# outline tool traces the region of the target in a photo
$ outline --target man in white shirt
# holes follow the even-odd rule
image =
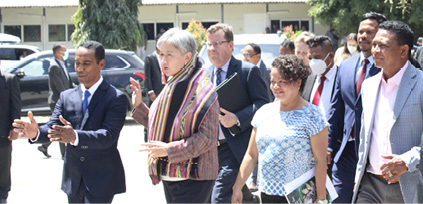
[[[311,38],[306,42],[309,48],[308,56],[310,60],[309,59],[309,64],[313,74],[308,77],[303,91],[301,96],[306,100],[315,105],[318,106],[328,120],[329,115],[329,111],[331,107],[331,99],[334,91],[334,87],[336,78],[336,74],[338,69],[334,62],[334,54],[330,38],[326,36],[316,36]]]
[[[423,73],[415,68],[410,62],[411,50],[413,43],[413,33],[406,23],[398,21],[387,21],[379,24],[379,30],[373,40],[372,53],[375,65],[382,68],[382,72],[364,81],[362,87],[362,100],[363,104],[362,123],[360,134],[359,159],[357,165],[353,202],[362,203],[412,203],[416,192],[418,180],[418,171],[417,167],[420,160],[421,138],[423,131]]]

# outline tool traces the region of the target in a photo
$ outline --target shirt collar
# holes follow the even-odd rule
[[[56,58],[55,58],[60,64],[62,68],[66,68],[65,63],[65,62]]]
[[[365,58],[363,52],[361,52],[360,55],[360,66],[362,66],[364,62],[363,62]],[[372,56],[372,55],[367,58],[369,60],[369,64],[367,65],[373,65],[374,64],[374,60]]]
[[[222,67],[219,67],[223,69],[221,70],[226,73],[227,73],[230,61],[231,61],[231,57]],[[215,66],[216,70],[215,68],[215,73],[218,67]]]
[[[337,66],[334,64],[326,74],[325,73],[326,80],[331,81],[335,78],[336,70],[337,70]],[[320,76],[321,78],[321,75]]]
[[[90,91],[90,96],[92,96],[97,89],[99,87],[103,80],[103,78],[100,74],[100,79],[92,86],[88,89],[89,93]],[[84,91],[87,90],[84,85],[82,83],[81,86],[80,85],[82,93],[86,92]]]
[[[392,77],[386,81],[383,76],[383,74],[381,74],[381,79],[383,83],[385,82],[389,83],[393,82],[398,85],[400,85],[401,82],[406,69],[409,65],[409,61],[407,61],[401,69]]]
[[[261,57],[260,59],[256,65],[258,67],[260,67],[261,61],[262,63]]]

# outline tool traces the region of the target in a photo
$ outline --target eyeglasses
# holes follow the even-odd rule
[[[217,47],[218,47],[224,43],[227,43],[231,41],[217,41],[213,43],[206,43],[207,47],[211,47],[212,46],[216,48]]]
[[[243,54],[243,55],[245,59],[249,59],[254,56],[258,55],[256,54]]]

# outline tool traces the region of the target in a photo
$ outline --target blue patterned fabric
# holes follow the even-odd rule
[[[328,124],[324,116],[317,106],[310,104],[296,110],[284,112],[280,110],[280,105],[278,101],[273,103],[267,104],[257,111],[252,121],[253,127],[257,128],[256,139],[259,155],[259,190],[269,195],[275,195],[284,196],[283,186],[314,167],[315,161],[312,152],[309,138],[324,129]]]

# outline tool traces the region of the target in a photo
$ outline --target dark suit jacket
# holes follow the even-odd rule
[[[314,74],[310,74],[312,75],[309,75],[305,83],[304,88],[301,94],[302,98],[306,100],[306,101],[310,101],[310,100],[312,93],[313,86],[317,77],[318,76]],[[338,68],[336,73],[335,72],[335,76],[334,85],[331,94],[331,99],[332,99],[335,88],[336,81],[337,79],[336,75],[337,75],[338,70]],[[335,66],[334,68],[336,68]]]
[[[359,138],[361,123],[361,116],[362,110],[361,95],[357,96],[356,89],[356,78],[357,66],[360,61],[360,53],[359,53],[343,61],[339,67],[334,91],[331,104],[331,108],[328,121],[331,126],[329,130],[329,140],[328,147],[335,151],[339,145],[339,150],[335,153],[334,161],[336,164],[346,145],[351,133],[353,127],[355,128],[356,154],[358,150]],[[381,68],[378,68],[373,65],[369,71],[369,75],[373,76],[379,72]],[[341,141],[341,145],[338,144],[338,140]]]
[[[20,89],[17,77],[0,71],[0,107],[1,105],[0,112],[0,147],[2,147],[12,144],[7,137],[9,133],[12,128],[12,124],[14,119],[19,119],[21,110]]]
[[[82,179],[93,196],[103,197],[110,196],[119,193],[126,192],[124,171],[120,155],[117,149],[117,145],[120,132],[124,124],[128,103],[126,96],[121,92],[104,80],[93,95],[88,107],[88,111],[83,117],[82,112],[82,92],[80,86],[62,92],[49,122],[39,128],[40,134],[37,143],[43,143],[48,142],[47,132],[53,125],[57,124],[62,125],[58,118],[61,114],[66,120],[70,122],[78,134],[79,142],[78,146],[67,145],[63,171],[62,190],[69,195],[75,195],[78,191]]]
[[[270,70],[268,70],[265,64],[262,59],[259,67],[260,71],[260,73],[264,81],[268,92],[270,102],[271,101],[275,100],[274,99],[273,93],[271,92],[270,87]]]
[[[151,54],[146,57],[145,64],[145,81],[148,92],[149,91],[153,90],[157,97],[159,95],[164,86],[162,83],[162,74],[161,70],[160,65],[155,54]]]
[[[70,77],[63,69],[57,59],[55,59],[50,66],[48,70],[49,76],[48,80],[49,86],[49,93],[48,102],[50,105],[55,104],[58,100],[61,92],[65,90],[73,87],[71,78]]]
[[[232,136],[228,129],[221,126],[222,129],[228,144],[231,150],[239,163],[240,165],[247,149],[252,129],[251,122],[254,115],[257,110],[263,105],[269,102],[269,96],[268,96],[265,83],[261,76],[258,68],[252,64],[248,62],[242,61],[236,59],[232,56],[230,60],[229,66],[226,78],[229,78],[232,74],[236,72],[239,76],[244,86],[249,94],[251,104],[242,110],[238,112],[234,113],[238,118],[241,126],[239,127],[235,126],[231,128],[231,132],[236,134]],[[213,75],[214,66],[212,66],[207,69],[212,81],[214,80],[214,73]]]

